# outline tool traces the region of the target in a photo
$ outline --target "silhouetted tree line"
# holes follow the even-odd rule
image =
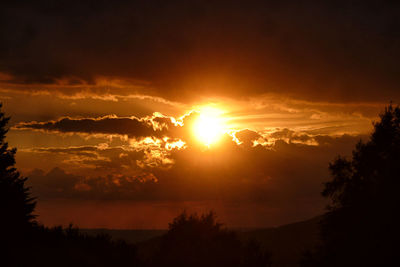
[[[262,266],[271,266],[271,262],[270,255],[261,249],[259,245],[255,241],[251,241],[243,243],[238,237],[236,233],[223,227],[223,225],[217,222],[215,213],[211,212],[199,216],[195,214],[189,215],[185,212],[175,218],[169,226],[169,230],[161,239],[153,255],[148,263],[151,266],[174,266],[179,267],[190,266],[194,267],[211,266],[229,267],[232,266],[247,266],[251,267]]]
[[[374,124],[374,130],[368,142],[364,143],[360,141],[353,152],[351,159],[339,157],[332,162],[329,167],[333,178],[330,182],[326,183],[322,195],[330,199],[330,204],[321,222],[321,244],[312,252],[306,253],[301,266],[400,266],[399,254],[400,202],[400,108],[389,105],[380,116],[380,121]]]
[[[200,216],[183,214],[179,216],[170,224],[169,231],[156,242],[148,257],[138,257],[137,247],[122,241],[113,241],[109,235],[90,236],[82,233],[71,225],[67,228],[58,227],[50,228],[38,224],[35,220],[34,212],[36,201],[31,195],[30,188],[25,186],[26,177],[22,177],[14,166],[16,149],[10,149],[5,141],[6,134],[8,131],[7,124],[10,118],[5,116],[1,110],[2,106],[0,102],[0,248],[0,267],[16,266],[20,267],[27,266],[132,266],[154,267],[165,266],[172,266],[176,267],[185,266],[216,266],[220,267],[227,266],[270,266],[270,258],[268,253],[263,252],[255,241],[244,244],[239,240],[235,233],[224,228],[216,220],[215,213],[210,213]]]

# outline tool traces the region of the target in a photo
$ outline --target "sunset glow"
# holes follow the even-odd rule
[[[180,211],[202,213],[213,209],[228,228],[273,227],[320,216],[327,204],[320,193],[330,174],[329,163],[339,155],[349,158],[356,143],[367,140],[386,105],[400,103],[398,62],[400,58],[399,40],[400,8],[396,1],[335,1],[334,5],[326,1],[183,1],[67,1],[5,1],[0,10],[0,113],[4,112],[4,141],[9,149],[15,148],[15,167],[32,190],[32,195],[37,201],[37,220],[48,226],[73,224],[81,228],[144,229],[166,229]]]
[[[222,111],[218,109],[212,108],[206,108],[202,109],[198,118],[194,125],[194,134],[198,140],[200,142],[209,147],[210,146],[218,141],[225,132],[226,131],[223,119],[221,117]]]

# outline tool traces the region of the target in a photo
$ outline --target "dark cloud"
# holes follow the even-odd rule
[[[273,132],[268,134],[268,138],[269,138],[275,142],[279,142],[292,143],[312,145],[317,146],[334,148],[332,147],[343,148],[347,146],[352,145],[357,141],[366,140],[368,139],[368,135],[364,134],[352,135],[347,134],[337,135],[315,134],[309,133],[306,131],[299,131],[297,132],[284,127],[283,129],[277,129]]]
[[[98,148],[94,146],[84,146],[82,147],[78,147],[58,148],[40,148],[32,149],[33,152],[46,153],[54,153],[69,154],[73,154],[81,156],[90,157],[97,157],[96,153],[98,150]]]
[[[36,196],[39,196],[39,198],[53,198],[69,196],[73,196],[75,193],[75,185],[84,179],[83,177],[78,175],[68,174],[63,170],[59,168],[53,168],[52,170],[46,173],[42,170],[36,169],[29,173],[29,185],[34,187],[34,192]]]
[[[107,173],[126,175],[137,175],[142,172],[136,163],[144,159],[147,151],[149,151],[149,147],[144,147],[140,149],[135,149],[127,147],[108,147],[107,144],[96,146],[69,147],[51,148],[35,148],[22,151],[20,153],[28,154],[32,157],[41,157],[46,161],[50,161],[57,166],[62,166],[71,169],[71,167],[77,168],[79,172],[83,175],[90,173],[92,176]]]
[[[191,112],[183,116],[178,122],[172,117],[163,116],[157,113],[150,117],[137,118],[135,117],[127,117],[107,116],[96,118],[74,118],[66,117],[56,120],[41,122],[31,121],[33,122],[21,122],[16,124],[12,129],[21,130],[36,130],[48,132],[65,133],[77,133],[93,135],[97,134],[114,135],[121,135],[140,140],[147,137],[151,138],[155,138],[165,146],[167,143],[171,143],[182,140],[192,145],[201,145],[194,140],[192,129],[199,115],[197,112]],[[167,136],[168,140],[160,139]]]
[[[254,131],[248,129],[244,129],[235,133],[235,137],[239,140],[238,141],[242,143],[242,145],[249,147],[253,146],[253,142],[262,137],[260,134]]]
[[[168,127],[174,127],[170,118],[160,118],[154,117],[154,124],[151,118],[144,118],[140,119],[135,117],[124,118],[113,116],[104,116],[106,117],[94,118],[71,118],[67,117],[52,121],[44,122],[24,122],[20,123],[15,126],[16,129],[28,129],[49,131],[65,133],[75,133],[98,134],[105,134],[126,135],[130,137],[134,137],[139,138],[151,136],[160,136],[164,135]]]
[[[145,173],[135,176],[114,175],[110,174],[99,177],[92,177],[90,178],[69,173],[62,169],[58,168],[54,168],[47,173],[40,169],[36,169],[29,173],[29,183],[33,188],[33,194],[44,200],[49,199],[98,199],[107,200],[124,199],[139,200],[143,201],[147,199],[146,194],[148,190],[148,184],[152,184],[157,183],[157,178],[150,173]]]
[[[400,32],[400,5],[395,1],[372,1],[365,1],[257,1],[132,1],[62,1],[8,2],[2,5],[0,16],[0,71],[10,76],[2,79],[9,84],[20,85],[29,90],[38,90],[46,85],[61,85],[47,90],[61,90],[66,94],[79,90],[92,90],[97,94],[114,93],[119,90],[113,83],[98,85],[97,77],[108,77],[126,80],[139,87],[128,87],[131,93],[138,92],[178,99],[184,99],[202,94],[244,95],[274,92],[295,95],[302,98],[330,100],[395,100],[399,98],[398,88],[399,76],[398,68]]]

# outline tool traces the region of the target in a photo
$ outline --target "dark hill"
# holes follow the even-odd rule
[[[140,242],[147,241],[164,234],[168,231],[166,230],[144,229],[145,230],[139,229],[104,229],[100,228],[98,229],[80,229],[80,232],[90,235],[105,234],[111,236],[115,240],[123,240],[129,243],[135,244]]]
[[[322,217],[316,217],[309,220],[294,223],[277,227],[271,228],[253,230],[240,232],[239,235],[244,240],[257,240],[263,248],[269,251],[272,255],[273,266],[285,267],[288,266],[298,266],[298,263],[301,258],[304,251],[311,249],[318,243],[319,229],[318,224],[321,218]]]

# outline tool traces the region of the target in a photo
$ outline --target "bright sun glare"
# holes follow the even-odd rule
[[[218,109],[207,107],[201,108],[199,112],[200,114],[197,120],[194,125],[194,133],[197,139],[202,143],[207,146],[209,146],[217,142],[225,132],[225,128],[223,119],[221,117],[222,111]]]

